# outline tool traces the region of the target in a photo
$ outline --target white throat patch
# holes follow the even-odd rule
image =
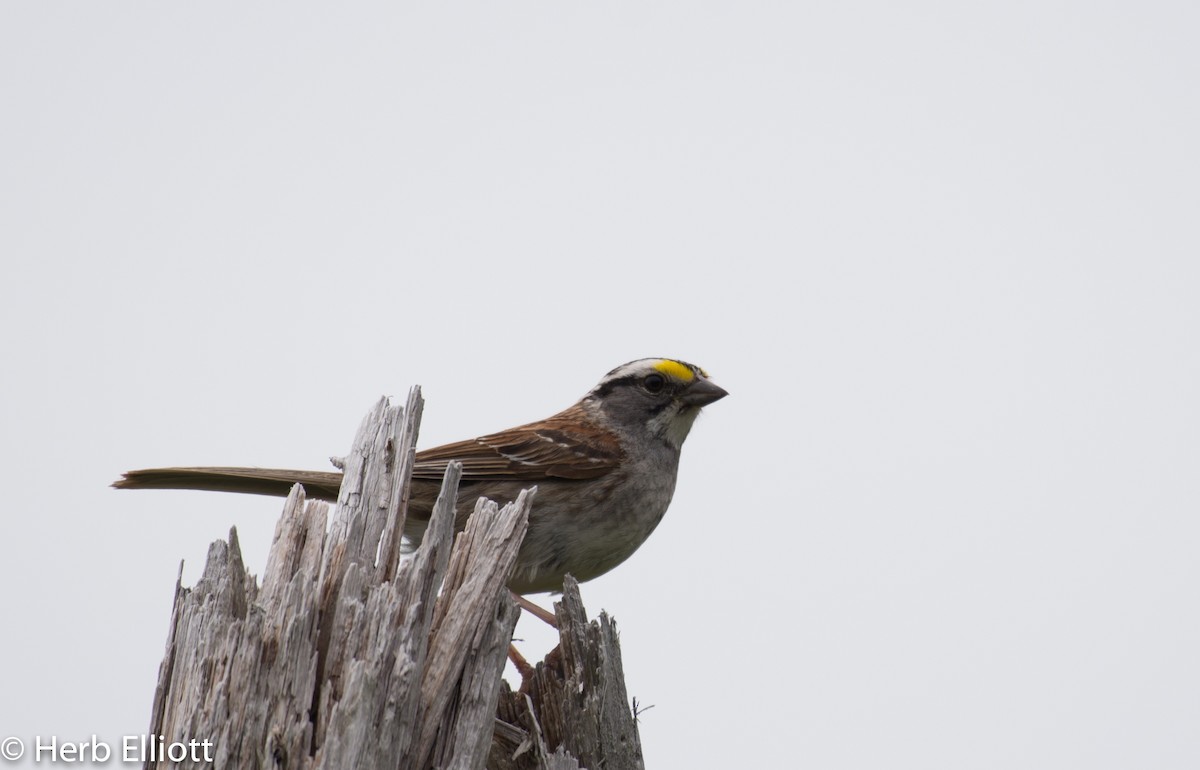
[[[653,433],[662,437],[676,449],[680,449],[684,441],[688,435],[700,411],[695,408],[681,408],[674,406],[664,410],[650,421],[649,426]]]

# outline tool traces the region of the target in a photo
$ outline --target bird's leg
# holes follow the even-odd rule
[[[510,660],[514,665],[521,677],[523,686],[535,672],[534,668],[517,649],[514,644],[510,644],[508,650],[508,656]]]
[[[556,629],[558,628],[556,616],[551,612],[541,607],[524,597],[514,592],[510,591],[513,600],[522,608],[551,626]]]
[[[522,678],[521,692],[527,692],[532,676],[535,672],[534,668],[517,649],[514,644],[510,644],[508,650],[508,656]],[[515,592],[510,591],[510,595],[517,605],[556,629],[558,628],[556,616],[550,612]]]

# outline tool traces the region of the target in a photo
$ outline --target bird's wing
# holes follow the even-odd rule
[[[589,479],[603,476],[618,466],[624,454],[615,435],[598,427],[577,405],[546,420],[474,439],[437,447],[416,453],[413,478],[441,482],[448,462],[454,459],[463,463],[463,481],[511,480],[536,482],[549,479]],[[129,471],[111,486],[126,489],[190,489],[286,496],[295,483],[303,484],[310,498],[337,501],[342,479],[342,473],[242,467],[176,467]]]
[[[611,433],[598,427],[577,404],[549,419],[469,440],[445,445],[418,452],[415,459],[413,478],[440,480],[449,461],[456,460],[463,463],[463,480],[504,480],[587,479],[600,477],[617,467],[623,455],[619,442]]]

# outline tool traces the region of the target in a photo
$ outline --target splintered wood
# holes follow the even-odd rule
[[[364,419],[344,466],[345,477],[330,526],[327,504],[307,500],[298,485],[287,498],[260,587],[243,565],[236,533],[211,545],[202,578],[190,589],[177,582],[170,628],[153,704],[150,734],[169,744],[209,740],[211,761],[147,761],[144,767],[453,769],[542,770],[642,768],[640,740],[624,686],[616,628],[607,615],[588,623],[575,580],[568,578],[557,612],[561,643],[518,693],[502,681],[506,652],[519,612],[505,587],[537,498],[532,489],[505,507],[480,499],[463,533],[453,533],[454,503],[462,468],[451,462],[423,542],[411,555],[401,556],[404,508],[422,402],[416,387],[402,410],[381,399]]]

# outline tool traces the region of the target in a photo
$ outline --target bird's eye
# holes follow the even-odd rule
[[[656,374],[649,374],[644,378],[643,383],[644,388],[650,393],[655,394],[660,393],[664,388],[666,384],[666,380],[662,375]]]

